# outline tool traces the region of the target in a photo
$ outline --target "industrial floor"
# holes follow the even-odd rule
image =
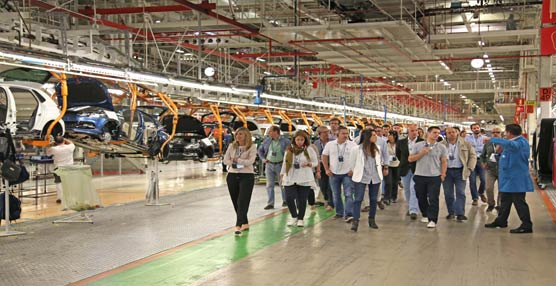
[[[483,224],[493,220],[496,213],[485,213],[486,205],[472,206],[469,199],[466,208],[468,221],[461,223],[444,219],[446,211],[442,195],[439,223],[437,229],[426,229],[425,224],[406,217],[403,199],[377,212],[378,231],[367,228],[366,212],[362,214],[360,230],[356,233],[351,232],[347,224],[322,208],[306,214],[306,227],[287,227],[288,214],[286,209],[263,210],[267,200],[264,185],[255,186],[249,214],[251,229],[240,236],[233,235],[234,213],[224,181],[225,175],[219,171],[209,172],[206,164],[182,162],[162,168],[160,179],[161,201],[170,204],[165,206],[145,206],[144,195],[148,181],[146,174],[96,178],[94,182],[105,207],[90,212],[95,224],[52,224],[53,220],[74,214],[67,212],[57,213],[54,197],[44,198],[34,207],[34,200],[24,201],[24,221],[12,226],[27,234],[0,238],[0,285],[277,285],[554,285],[556,278],[554,259],[556,255],[556,190],[550,188],[527,195],[534,225],[534,234],[508,234],[509,229],[519,225],[519,219],[513,209],[508,229],[484,229]],[[282,201],[277,191],[277,205]]]

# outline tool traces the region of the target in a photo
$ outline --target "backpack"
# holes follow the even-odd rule
[[[21,208],[21,203],[20,199],[11,194],[9,196],[9,217],[10,221],[19,219],[21,214],[22,209]],[[0,221],[5,218],[5,193],[3,192],[1,193],[0,194]]]

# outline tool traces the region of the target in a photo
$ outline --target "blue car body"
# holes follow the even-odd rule
[[[160,153],[160,148],[164,142],[168,139],[169,135],[155,118],[155,117],[138,108],[134,113],[134,117],[132,127],[132,133],[126,136],[130,136],[129,141],[146,149],[150,155],[154,156]],[[124,118],[124,125],[130,121],[131,112],[129,107],[117,107],[118,114]],[[122,132],[128,133],[129,129],[126,127],[122,128]]]
[[[69,133],[84,134],[104,141],[119,140],[121,131],[121,123],[122,118],[115,112],[110,95],[106,86],[98,80],[89,78],[72,78],[67,80],[68,91],[67,102],[67,110],[63,118],[66,123],[66,129]],[[56,88],[58,104],[62,106],[61,84],[57,84]]]

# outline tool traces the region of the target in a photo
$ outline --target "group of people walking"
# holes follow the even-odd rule
[[[398,188],[402,184],[408,216],[415,221],[421,213],[421,220],[429,228],[435,228],[439,222],[439,199],[442,186],[448,214],[445,219],[462,222],[468,219],[465,212],[466,200],[466,186],[469,179],[472,205],[479,205],[479,199],[488,204],[487,213],[497,209],[498,215],[495,221],[484,226],[488,228],[506,227],[511,205],[515,205],[522,223],[520,227],[513,229],[512,233],[532,233],[532,224],[524,194],[533,190],[528,170],[529,144],[521,135],[521,126],[514,124],[506,125],[506,139],[501,139],[501,128],[493,128],[491,138],[481,134],[480,126],[476,124],[470,126],[473,134],[463,137],[458,127],[449,127],[444,130],[432,125],[421,136],[417,124],[406,125],[407,135],[402,139],[402,125],[368,126],[359,132],[356,138],[350,141],[348,128],[341,126],[338,118],[331,118],[329,127],[323,126],[317,127],[318,139],[311,143],[309,133],[299,130],[291,137],[291,141],[281,136],[279,127],[275,126],[269,128],[267,137],[258,148],[253,143],[248,128],[238,128],[235,139],[224,156],[224,164],[228,166],[227,184],[237,217],[235,231],[237,235],[249,229],[247,214],[254,184],[253,165],[258,155],[264,165],[268,200],[265,209],[269,210],[275,207],[275,186],[278,181],[282,199],[282,207],[288,207],[291,217],[288,226],[303,227],[307,204],[314,210],[316,203],[315,193],[318,189],[328,211],[335,211],[335,218],[350,223],[352,232],[358,231],[362,211],[368,211],[368,227],[378,229],[376,218],[377,209],[398,202]],[[495,199],[494,184],[498,181],[500,195]],[[481,182],[477,189],[477,176]]]

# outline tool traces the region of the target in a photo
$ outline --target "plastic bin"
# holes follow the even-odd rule
[[[92,176],[91,167],[88,165],[70,165],[66,166],[60,166],[53,172],[61,178],[63,190],[62,205],[65,209],[70,209],[78,211],[93,209],[101,206],[100,198],[92,184]]]

